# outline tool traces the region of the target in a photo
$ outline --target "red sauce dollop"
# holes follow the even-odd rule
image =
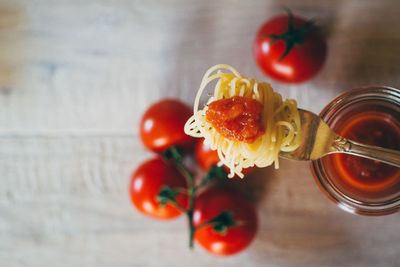
[[[380,162],[354,156],[343,154],[332,155],[334,166],[339,174],[351,185],[362,190],[372,191],[381,190],[390,187],[398,178],[400,174],[400,169]],[[400,150],[400,127],[390,115],[379,112],[365,112],[358,115],[348,122],[338,133],[343,136],[352,140],[371,145],[374,145],[392,149]]]
[[[208,109],[206,113],[206,120],[211,123],[222,136],[229,139],[248,143],[252,143],[260,136],[264,134],[265,130],[261,120],[263,105],[259,102],[249,97],[235,96],[230,98],[217,100],[212,102],[208,105]]]

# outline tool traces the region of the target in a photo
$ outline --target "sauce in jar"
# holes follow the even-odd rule
[[[400,176],[400,169],[390,165],[356,156],[341,154],[336,154],[331,156],[332,160],[332,165],[345,183],[352,187],[370,192],[386,190],[396,184]],[[391,149],[400,150],[400,126],[393,116],[389,114],[376,111],[368,111],[354,115],[348,119],[343,128],[339,130],[339,134],[349,139],[365,144],[378,146]]]
[[[312,171],[316,182],[320,189],[340,208],[350,213],[363,215],[374,216],[386,215],[400,211],[400,169],[380,162],[344,154],[332,154],[311,162]],[[400,150],[400,89],[383,86],[371,86],[353,89],[343,93],[331,101],[320,113],[321,118],[336,132],[341,135],[357,142]]]
[[[387,201],[400,192],[400,169],[380,162],[355,156],[344,154],[332,154],[322,159],[326,172],[333,187],[343,194],[347,197],[357,201],[368,203],[379,203]],[[382,102],[376,102],[372,104],[360,102],[353,106],[349,106],[345,112],[338,116],[331,126],[334,131],[343,136],[357,142],[398,150],[400,150],[400,118],[399,113],[395,112],[391,107]]]
[[[212,102],[208,105],[208,109],[206,113],[206,120],[212,124],[219,133],[227,139],[249,143],[253,143],[258,137],[264,134],[265,130],[261,118],[263,107],[261,103],[249,97],[235,96],[230,98],[217,100]]]

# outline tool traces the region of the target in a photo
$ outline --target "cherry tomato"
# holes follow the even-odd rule
[[[184,133],[184,126],[186,122],[192,114],[192,110],[182,102],[172,99],[164,99],[152,105],[143,115],[140,125],[140,134],[143,144],[149,149],[156,152],[161,152],[175,145],[187,148],[193,144],[193,138]]]
[[[280,81],[292,83],[303,82],[313,77],[322,67],[326,59],[327,49],[326,41],[313,23],[300,17],[294,16],[288,11],[288,15],[276,17],[268,21],[260,27],[255,40],[254,53],[256,61],[264,73]]]
[[[173,189],[179,188],[183,189],[187,188],[186,180],[173,166],[159,157],[156,157],[141,164],[132,175],[129,188],[132,202],[137,209],[144,214],[154,218],[163,219],[171,219],[179,216],[182,212],[171,203],[163,205],[156,199],[160,191],[164,186],[168,186]],[[187,196],[181,193],[176,196],[177,201],[182,207],[187,207]]]
[[[195,233],[195,240],[208,251],[214,254],[221,255],[229,255],[237,253],[243,250],[251,243],[255,236],[258,225],[257,217],[255,207],[248,202],[242,195],[227,188],[214,187],[208,189],[200,194],[196,200],[193,216],[194,225],[197,227],[214,218],[222,212],[231,212],[236,225],[228,227],[224,233],[220,233],[213,229],[213,226],[208,224],[197,229]]]
[[[218,154],[216,150],[211,150],[210,146],[205,144],[204,142],[204,138],[200,138],[202,139],[198,139],[195,145],[195,156],[198,163],[200,167],[204,170],[208,170],[219,162],[219,159]],[[248,167],[250,168],[243,169],[243,175],[247,175],[253,172],[255,168],[256,167]],[[229,174],[229,168],[225,166],[224,167],[225,171]]]
[[[218,154],[216,150],[211,150],[210,146],[205,144],[204,143],[204,138],[203,138],[196,140],[195,149],[195,156],[197,161],[199,165],[203,170],[207,170],[219,162],[219,159]]]

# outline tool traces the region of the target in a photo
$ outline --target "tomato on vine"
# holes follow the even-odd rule
[[[258,222],[255,207],[248,202],[242,195],[227,188],[215,187],[207,189],[197,197],[193,216],[194,226],[196,227],[195,240],[208,251],[214,254],[221,255],[229,255],[237,253],[245,249],[253,240],[257,231]]]
[[[222,188],[220,182],[227,178],[226,168],[216,166],[219,161],[218,153],[203,143],[203,138],[197,141],[195,151],[196,157],[200,167],[207,171],[201,180],[196,181],[193,173],[185,166],[184,156],[181,148],[187,148],[192,146],[195,140],[186,135],[183,130],[186,120],[191,116],[192,112],[187,106],[178,100],[166,99],[154,104],[145,112],[140,125],[140,135],[143,142],[148,149],[158,153],[156,157],[141,163],[131,177],[129,188],[130,197],[133,204],[139,211],[148,216],[159,219],[173,219],[185,213],[189,227],[189,247],[193,247],[194,240],[214,254],[225,255],[235,254],[248,246],[254,238],[257,228],[257,218],[254,207],[239,193],[235,193],[228,188]],[[212,186],[201,192],[211,182]]]
[[[143,143],[147,148],[155,152],[162,152],[173,146],[178,146],[188,148],[192,146],[194,141],[193,138],[184,133],[184,126],[186,122],[192,114],[192,110],[186,105],[179,100],[171,99],[164,99],[150,106],[144,114],[140,123],[140,136]]]
[[[132,202],[137,209],[144,214],[154,218],[163,219],[170,219],[175,218],[182,214],[182,210],[178,207],[186,208],[188,200],[185,192],[187,189],[187,184],[185,178],[171,164],[158,156],[141,164],[132,175],[129,188],[130,195]],[[178,206],[170,201],[171,199],[176,200],[179,206]]]
[[[254,47],[254,55],[258,65],[264,73],[280,81],[291,83],[296,83],[305,81],[316,75],[323,66],[327,55],[327,46],[324,38],[312,20],[307,20],[301,17],[295,16],[289,11],[287,15],[273,18],[261,26],[256,36]]]

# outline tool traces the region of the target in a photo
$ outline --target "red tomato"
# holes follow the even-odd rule
[[[163,219],[169,219],[174,218],[180,215],[182,212],[171,203],[167,203],[166,205],[162,205],[157,201],[157,197],[160,191],[164,186],[168,186],[172,188],[187,188],[186,180],[174,167],[160,157],[156,157],[141,164],[132,175],[129,188],[131,199],[135,207],[144,214],[154,218]],[[187,207],[187,196],[179,193],[176,197],[178,203],[180,203],[182,207]]]
[[[258,225],[257,217],[255,209],[242,195],[227,188],[213,187],[200,194],[196,200],[193,218],[194,225],[198,226],[214,218],[222,212],[232,212],[234,221],[238,224],[229,227],[225,233],[219,233],[215,231],[211,225],[207,225],[200,228],[195,232],[195,240],[209,252],[219,255],[229,255],[237,253],[243,250],[251,243],[255,236]]]
[[[211,150],[210,146],[205,144],[204,143],[204,138],[200,138],[202,139],[198,139],[195,145],[195,156],[198,163],[203,170],[208,170],[219,162],[219,159],[218,154],[216,150]],[[250,174],[254,171],[255,167],[248,167],[250,168],[243,169],[243,174],[246,175]],[[225,166],[224,167],[225,171],[229,174],[229,168]]]
[[[262,25],[257,34],[254,47],[254,52],[255,58],[260,68],[268,75],[278,80],[291,83],[302,82],[311,78],[321,69],[326,59],[327,49],[326,41],[318,30],[311,21],[308,21],[303,18],[294,16],[289,11],[289,15],[275,17]]]
[[[152,105],[143,115],[140,125],[140,134],[143,144],[149,149],[156,152],[161,152],[174,145],[186,147],[190,147],[193,143],[193,138],[184,133],[184,126],[186,122],[192,114],[192,110],[182,102],[172,99],[164,99]]]
[[[204,138],[202,138],[197,140],[195,147],[195,156],[198,163],[203,170],[207,170],[219,162],[219,159],[218,154],[216,150],[211,150],[210,146],[205,144],[204,143]]]

